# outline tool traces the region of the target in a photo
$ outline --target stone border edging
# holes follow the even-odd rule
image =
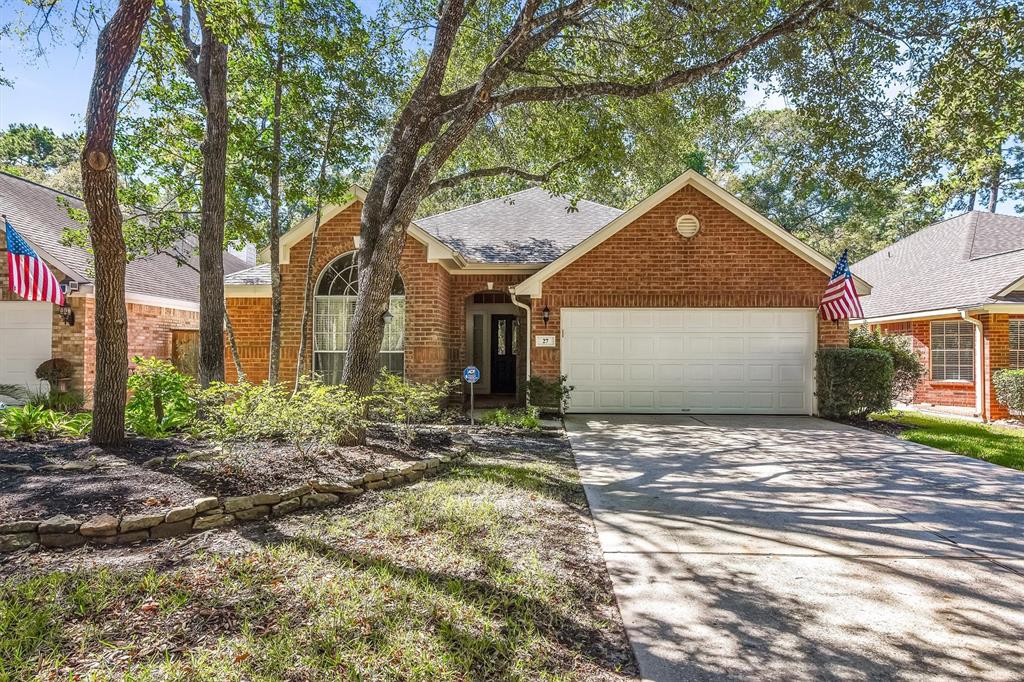
[[[190,505],[176,507],[164,512],[128,514],[119,518],[110,514],[97,515],[84,522],[62,514],[43,520],[25,520],[0,523],[0,553],[17,551],[38,544],[46,548],[69,548],[82,546],[88,542],[109,545],[124,545],[152,539],[164,539],[227,526],[271,516],[278,517],[301,509],[322,508],[352,500],[365,492],[417,482],[429,473],[435,473],[464,458],[464,452],[419,460],[405,465],[367,472],[360,477],[338,483],[316,481],[279,492],[220,498],[214,497],[199,498]]]

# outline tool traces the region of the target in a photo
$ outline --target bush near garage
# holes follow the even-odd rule
[[[995,372],[993,376],[996,400],[1007,407],[1013,414],[1018,415],[1024,412],[1024,369],[1003,369]]]
[[[862,328],[849,330],[849,348],[874,349],[886,352],[892,357],[894,370],[891,396],[894,401],[910,402],[915,388],[926,371],[917,354],[907,347],[902,337],[881,334],[878,330],[872,331]]]
[[[819,414],[829,418],[862,418],[872,412],[884,412],[891,409],[894,371],[892,356],[884,350],[857,348],[829,348],[817,351],[817,393]]]

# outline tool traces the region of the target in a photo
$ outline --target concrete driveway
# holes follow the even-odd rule
[[[740,679],[1024,679],[1024,473],[822,420],[799,417],[575,416],[566,423],[625,623],[644,677],[651,680]]]

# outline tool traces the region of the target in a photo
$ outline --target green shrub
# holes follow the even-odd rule
[[[84,397],[79,391],[63,391],[56,389],[32,394],[28,399],[26,404],[31,404],[53,410],[71,413],[80,411],[84,405]]]
[[[367,426],[366,415],[368,398],[358,396],[345,386],[326,384],[314,378],[303,378],[299,383],[298,390],[287,400],[283,415],[284,435],[287,441],[293,445],[305,456],[314,455],[327,448],[355,443]]]
[[[284,415],[289,399],[289,393],[283,385],[266,382],[255,384],[243,381],[237,384],[215,383],[198,394],[198,405],[196,432],[217,442],[229,442],[233,441],[250,442],[259,440],[283,438],[285,434]]]
[[[873,332],[863,328],[851,329],[849,336],[849,348],[881,350],[889,354],[893,361],[893,379],[891,396],[893,401],[910,402],[915,388],[926,371],[917,354],[907,347],[902,337],[882,334],[877,330]]]
[[[183,430],[192,422],[196,414],[195,383],[192,378],[180,372],[169,362],[155,358],[144,358],[134,357],[136,367],[128,379],[128,386],[131,396],[126,406],[125,420],[127,428],[137,434],[149,437],[160,437]]]
[[[1024,411],[1024,369],[1002,369],[996,371],[993,376],[993,382],[997,401],[1004,405],[1016,414]]]
[[[370,415],[373,420],[404,425],[404,434],[407,440],[412,439],[412,425],[440,419],[442,413],[441,402],[456,389],[458,382],[452,381],[441,381],[426,383],[411,382],[396,374],[383,369],[375,384],[370,404]]]
[[[482,424],[501,427],[535,430],[540,429],[539,409],[535,405],[519,409],[500,408],[484,414],[480,420]]]
[[[817,395],[819,413],[826,417],[862,417],[871,412],[890,410],[892,405],[893,362],[890,354],[881,350],[854,348],[828,348],[817,351]]]
[[[329,447],[351,443],[359,437],[367,424],[365,416],[368,399],[359,397],[343,386],[325,384],[316,379],[303,378],[293,395],[283,385],[266,382],[255,384],[245,382],[235,385],[219,383],[200,393],[196,429],[198,433],[217,442],[251,442],[261,440],[284,440],[292,444],[304,455],[310,455]]]
[[[531,376],[527,383],[527,392],[529,403],[542,409],[548,410],[562,414],[568,409],[570,395],[575,387],[567,384],[567,375],[561,375],[556,381],[537,376]]]
[[[61,435],[76,437],[84,436],[92,429],[92,414],[85,413],[70,415],[63,412],[52,410],[42,406],[29,404],[22,407],[12,407],[0,410],[0,434],[10,438],[25,440],[33,440]]]

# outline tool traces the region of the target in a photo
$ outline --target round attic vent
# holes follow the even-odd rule
[[[692,237],[699,231],[700,225],[699,221],[693,214],[686,214],[678,217],[676,223],[676,228],[680,235],[686,238]]]

